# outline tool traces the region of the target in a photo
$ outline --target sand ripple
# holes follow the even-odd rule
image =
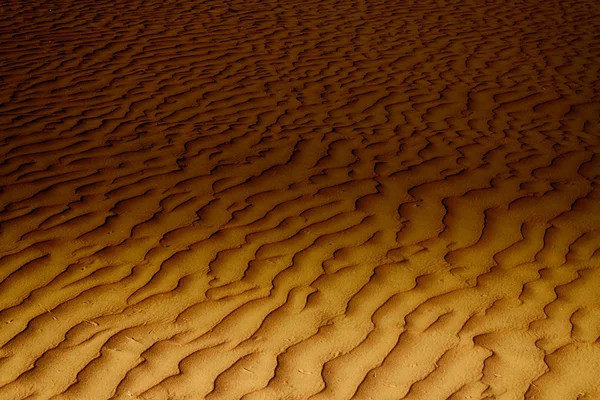
[[[291,1],[99,1],[59,2],[5,0],[0,6],[0,390],[0,400],[359,399],[459,400],[464,399],[596,399],[600,397],[600,158],[600,7],[594,1]]]

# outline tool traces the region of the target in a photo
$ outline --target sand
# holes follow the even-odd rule
[[[0,9],[0,400],[186,400],[375,399],[379,400],[542,399],[600,399],[600,8],[597,1],[334,1],[328,0],[268,1],[29,1],[3,0]]]

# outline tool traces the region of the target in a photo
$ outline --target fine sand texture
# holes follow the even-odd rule
[[[355,0],[100,0],[0,1],[0,400],[403,400],[599,400],[600,388],[600,2],[560,0]]]

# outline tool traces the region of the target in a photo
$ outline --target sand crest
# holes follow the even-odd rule
[[[4,400],[284,400],[333,400],[600,399],[600,123],[600,3],[592,1],[265,1],[77,1],[61,2],[5,0],[0,5],[0,397]]]

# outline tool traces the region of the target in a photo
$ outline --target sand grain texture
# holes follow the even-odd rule
[[[600,234],[600,5],[593,1],[234,1],[82,1],[58,2],[5,0],[0,11],[0,400],[185,400],[374,399],[388,400],[536,399],[600,399]]]

